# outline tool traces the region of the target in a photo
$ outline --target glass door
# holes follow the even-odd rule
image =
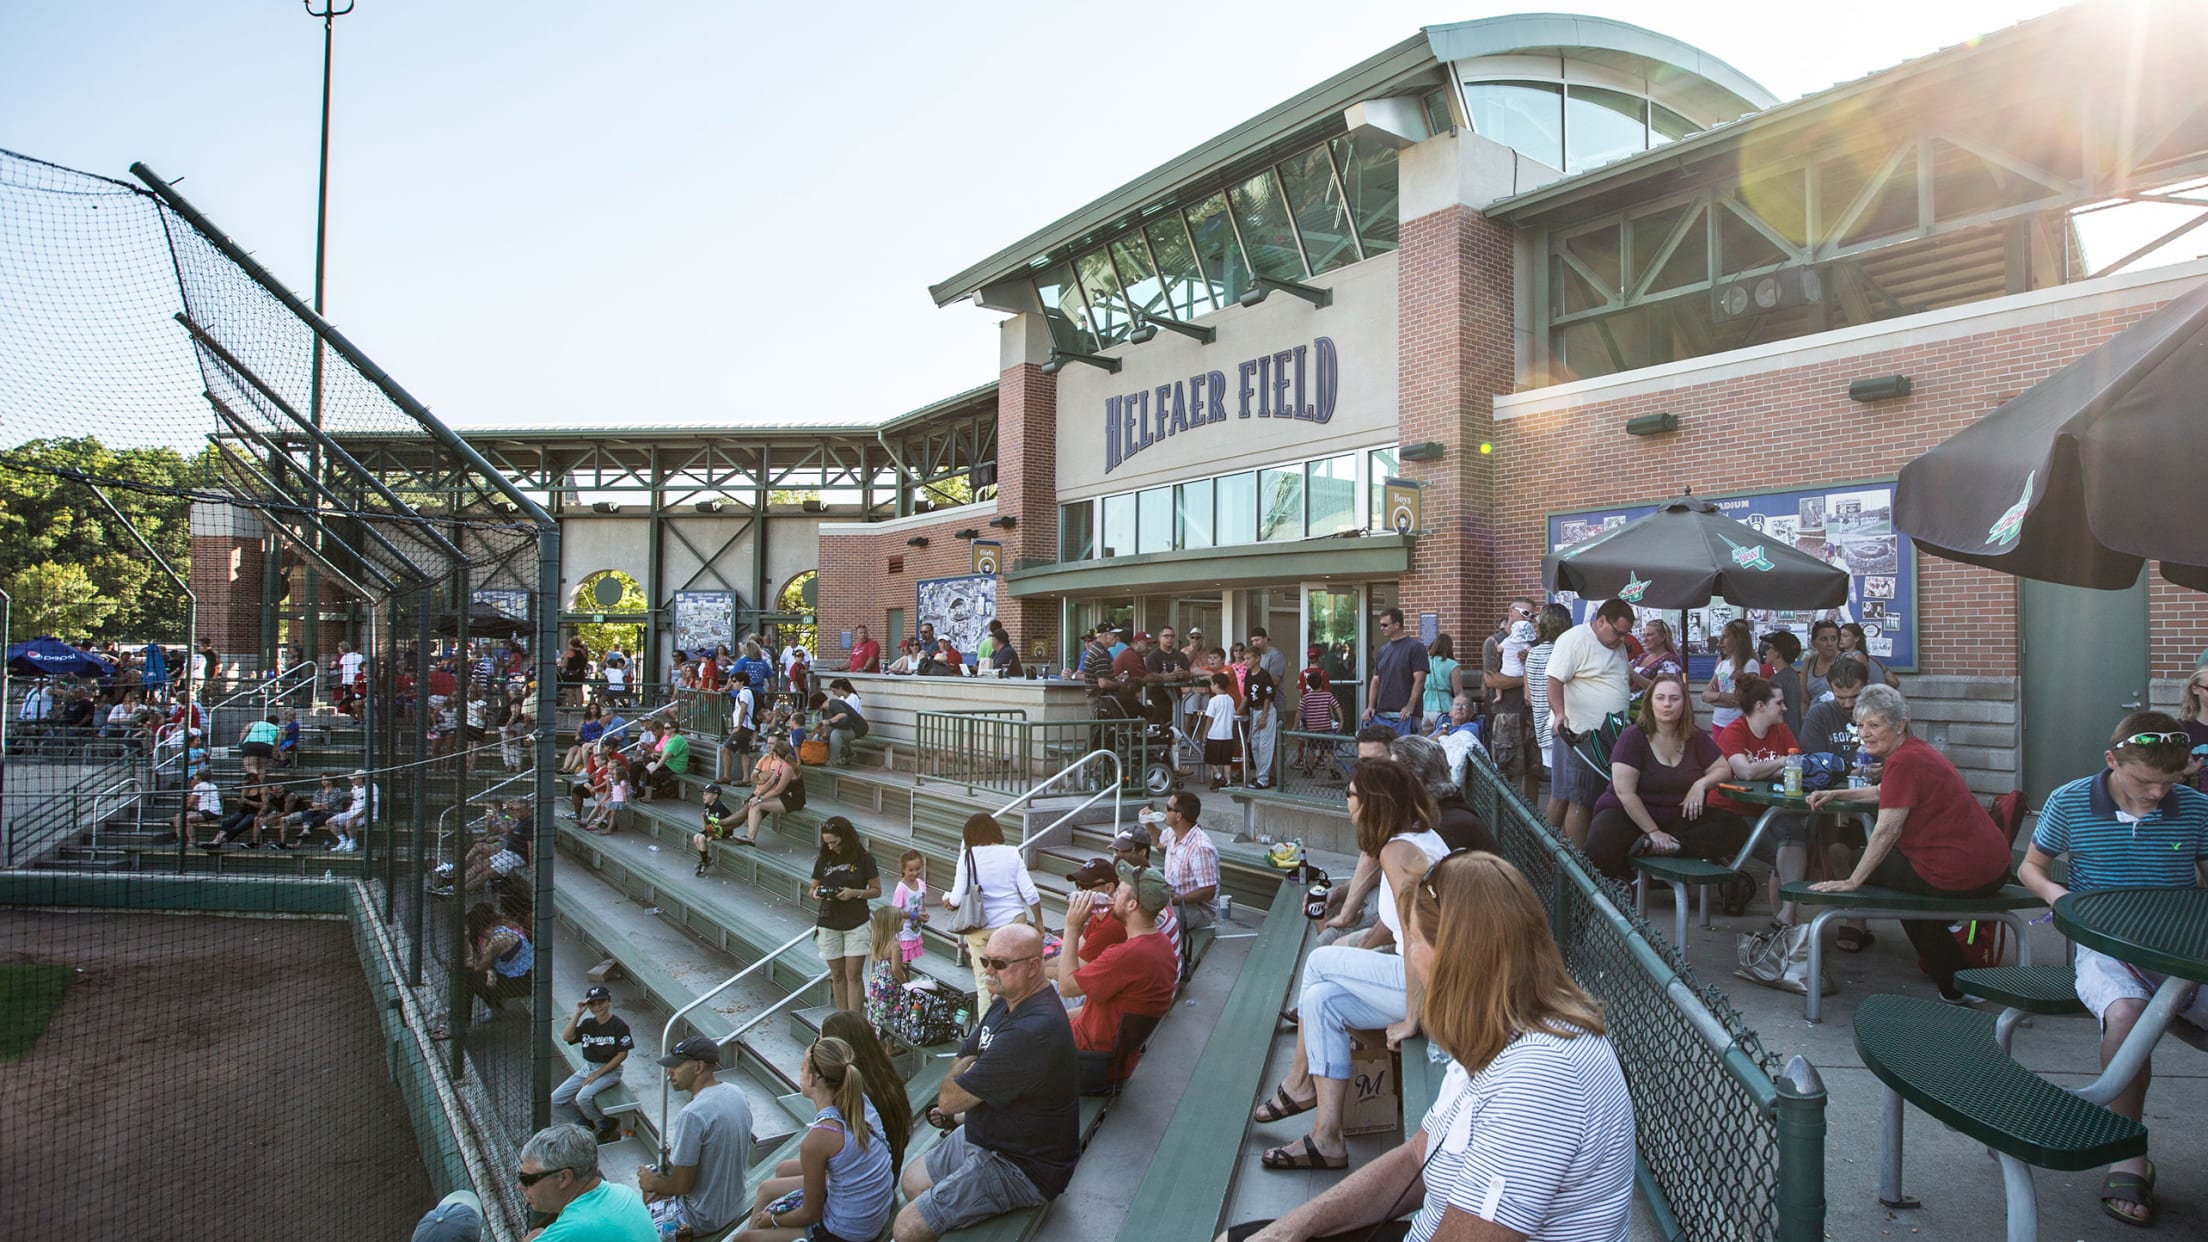
[[[1362,587],[1355,585],[1306,585],[1304,596],[1303,650],[1296,652],[1298,670],[1309,665],[1308,649],[1318,648],[1320,663],[1337,703],[1344,731],[1353,733],[1358,725],[1362,698],[1365,643],[1363,633],[1365,611]]]

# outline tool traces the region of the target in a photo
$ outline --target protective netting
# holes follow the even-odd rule
[[[290,1239],[339,1231],[398,1237],[446,1190],[476,1189],[501,1227],[526,1216],[509,1174],[518,1144],[545,1122],[552,1072],[549,934],[537,944],[537,895],[551,892],[551,850],[535,850],[532,829],[556,789],[552,660],[541,639],[558,613],[557,535],[445,428],[150,172],[138,186],[0,151],[0,496],[38,497],[43,517],[82,526],[68,565],[31,565],[17,574],[4,636],[11,645],[52,633],[56,649],[11,661],[0,763],[0,998],[0,1102],[20,1122],[0,1144],[0,1236],[65,1236],[94,1229]],[[420,447],[402,478],[364,469],[345,448],[389,436]],[[81,607],[124,581],[186,601],[160,613]],[[159,451],[174,469],[122,468]]]

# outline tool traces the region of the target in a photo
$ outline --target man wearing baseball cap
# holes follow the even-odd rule
[[[562,1030],[561,1039],[569,1045],[581,1045],[585,1064],[553,1091],[550,1101],[554,1118],[561,1120],[580,1119],[602,1143],[616,1141],[620,1135],[619,1125],[595,1104],[596,1096],[621,1082],[623,1066],[635,1043],[628,1024],[613,1013],[612,994],[604,985],[590,987]]]
[[[655,1223],[663,1230],[672,1223],[678,1235],[716,1235],[742,1215],[747,1207],[744,1189],[752,1132],[752,1115],[743,1090],[718,1080],[720,1046],[708,1036],[691,1036],[658,1059],[673,1087],[692,1096],[671,1127],[667,1167],[640,1166],[637,1179]]]
[[[1158,872],[1144,867],[1119,880],[1108,900],[1110,914],[1125,927],[1122,940],[1088,960],[1079,957],[1080,943],[1091,912],[1102,904],[1098,891],[1084,890],[1070,893],[1063,932],[1064,946],[1057,963],[1056,982],[1062,999],[1083,1001],[1071,1019],[1077,1053],[1092,1054],[1078,1058],[1082,1092],[1099,1093],[1133,1069],[1136,1057],[1114,1066],[1108,1059],[1117,1045],[1123,1020],[1149,1018],[1152,1025],[1171,1008],[1180,973],[1179,951],[1158,932],[1157,918],[1172,904],[1172,889]]]
[[[1152,843],[1146,831],[1138,828],[1120,831],[1115,836],[1111,846],[1114,862],[1115,875],[1122,880],[1137,872],[1150,868]],[[1182,923],[1170,902],[1158,917],[1158,930],[1179,953],[1181,947]],[[1145,827],[1157,812],[1146,809],[1138,813]]]
[[[1118,870],[1111,861],[1101,858],[1090,858],[1083,865],[1065,875],[1076,893],[1089,892],[1098,894],[1100,899],[1085,925],[1077,949],[1083,960],[1087,961],[1125,939],[1125,926],[1113,916],[1108,900],[1119,884]]]

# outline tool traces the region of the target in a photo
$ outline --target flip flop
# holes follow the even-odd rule
[[[2104,1180],[2099,1195],[2103,1212],[2116,1220],[2131,1226],[2142,1228],[2151,1227],[2155,1221],[2153,1194],[2156,1172],[2151,1160],[2144,1175],[2126,1172],[2109,1174]],[[2118,1200],[2130,1202],[2141,1208],[2142,1215],[2134,1216],[2119,1212],[2112,1204]]]
[[[1300,1014],[1298,1010],[1293,1008],[1280,1012],[1279,1021],[1282,1029],[1289,1030],[1296,1030],[1300,1024]]]
[[[1275,1097],[1261,1106],[1251,1117],[1258,1124],[1269,1124],[1311,1111],[1317,1107],[1317,1099],[1315,1094],[1309,1101],[1299,1102],[1288,1096],[1284,1087],[1276,1089]]]
[[[1867,929],[1844,925],[1835,934],[1836,947],[1847,953],[1861,953],[1876,943],[1875,935]]]
[[[1298,1152],[1288,1145],[1265,1151],[1261,1158],[1262,1167],[1272,1170],[1337,1170],[1346,1168],[1349,1162],[1346,1155],[1330,1158],[1321,1153],[1311,1138],[1307,1135],[1301,1142],[1302,1151]]]

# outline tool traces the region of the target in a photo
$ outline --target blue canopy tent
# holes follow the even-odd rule
[[[8,668],[12,673],[28,676],[96,676],[104,680],[112,677],[114,670],[112,663],[101,657],[81,650],[52,636],[38,636],[24,642],[9,645],[6,650]]]
[[[165,690],[170,679],[166,651],[160,644],[148,642],[143,649],[142,672],[142,683],[148,691]]]

